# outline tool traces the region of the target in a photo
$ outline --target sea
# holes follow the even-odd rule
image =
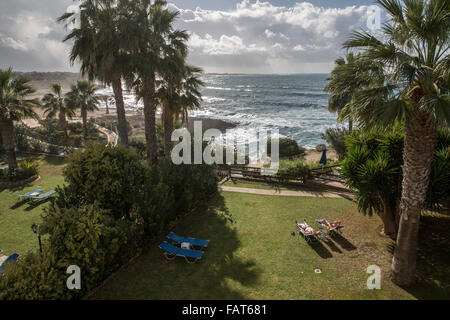
[[[299,144],[308,149],[314,148],[319,144],[326,143],[321,137],[321,133],[328,128],[337,126],[336,114],[330,113],[327,108],[329,95],[324,91],[329,75],[325,74],[269,75],[218,74],[205,74],[202,78],[204,85],[201,91],[203,96],[201,109],[190,112],[190,117],[217,119],[235,123],[235,127],[226,132],[227,136],[234,136],[237,141],[250,141],[255,138],[253,130],[269,130],[277,129],[280,135],[295,139]],[[127,109],[142,109],[142,104],[137,102],[132,92],[124,91],[124,97]],[[105,87],[100,94],[112,94],[111,89]]]

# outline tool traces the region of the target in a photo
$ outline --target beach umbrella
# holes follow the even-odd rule
[[[324,149],[322,155],[322,156],[319,162],[320,164],[325,165],[327,164],[327,158],[326,151],[328,150]]]

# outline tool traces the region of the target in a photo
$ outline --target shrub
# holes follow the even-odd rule
[[[310,178],[311,174],[310,166],[303,161],[305,160],[297,160],[293,161],[281,160],[279,169],[276,175],[281,181],[296,180],[302,180],[304,183]]]
[[[305,154],[306,150],[306,149],[298,145],[298,144],[295,140],[288,138],[279,138],[281,139],[277,139],[279,144],[279,153],[280,157],[290,157],[297,156]],[[271,156],[271,139],[269,139],[267,143],[267,152],[268,156]]]
[[[78,205],[98,203],[101,208],[109,210],[116,218],[129,217],[130,211],[138,196],[142,191],[142,187],[144,183],[144,173],[146,169],[134,149],[129,149],[122,146],[113,147],[96,144],[89,144],[85,149],[76,151],[69,156],[67,164],[63,172],[65,177],[65,181],[69,184],[70,192],[83,197]]]
[[[214,166],[200,165],[184,165],[176,166],[167,160],[163,160],[150,168],[137,154],[134,148],[104,146],[99,144],[89,144],[86,149],[77,151],[70,156],[64,171],[66,185],[57,189],[57,198],[45,211],[39,230],[44,237],[42,258],[38,253],[30,253],[21,258],[18,262],[7,266],[4,275],[0,280],[0,299],[77,299],[95,287],[110,274],[127,261],[141,252],[142,248],[168,230],[184,215],[197,204],[207,200],[208,196],[217,190],[217,176]],[[69,291],[66,286],[68,276],[65,272],[69,265],[78,265],[81,270],[82,289]]]
[[[141,159],[145,159],[146,157],[146,144],[144,139],[132,138],[129,142],[129,147],[135,148],[138,155]]]
[[[401,195],[402,181],[403,150],[404,136],[399,128],[395,128],[391,133],[381,133],[374,130],[361,132],[357,130],[348,136],[346,141],[348,153],[342,163],[341,173],[350,187],[356,190],[356,199],[359,210],[365,214],[378,214],[383,221],[385,233],[394,237],[397,232],[400,212],[399,204]],[[449,144],[441,132],[438,136],[437,149],[432,163],[426,205],[427,209],[439,210],[450,198],[450,153],[448,149]]]
[[[12,171],[8,171],[7,175],[9,180],[12,181],[18,181],[25,180],[29,178],[38,174],[39,172],[39,168],[38,163],[30,161],[25,160],[18,162],[18,167],[16,170]]]
[[[346,128],[329,128],[323,133],[322,134],[322,139],[326,140],[329,144],[333,147],[337,154],[339,159],[343,159],[345,157],[347,150],[346,144],[345,143],[345,139],[349,132]]]
[[[50,236],[44,241],[42,258],[38,253],[31,252],[20,258],[17,263],[12,263],[4,270],[4,275],[0,280],[0,299],[66,299],[79,298],[99,284],[99,282],[132,256],[136,254],[138,245],[133,235],[138,233],[137,225],[114,219],[104,211],[94,206],[85,206],[78,209],[60,209],[52,204],[45,212],[39,231]],[[68,290],[66,284],[67,276],[66,271],[70,265],[77,265],[81,271],[81,290]]]

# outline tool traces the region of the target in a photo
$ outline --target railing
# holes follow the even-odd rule
[[[307,179],[303,177],[295,176],[291,176],[284,174],[282,176],[276,175],[261,175],[261,167],[251,167],[244,165],[219,165],[218,176],[222,179],[226,177],[248,180],[255,180],[267,182],[299,183],[305,183]],[[343,181],[338,174],[333,173],[333,169],[341,167],[338,165],[332,165],[318,168],[310,169],[310,173],[308,176],[315,180],[322,180],[342,183]]]

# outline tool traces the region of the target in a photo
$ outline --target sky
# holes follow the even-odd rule
[[[186,30],[190,33],[189,48],[189,63],[201,67],[208,73],[329,73],[332,69],[334,60],[345,53],[341,46],[353,30],[367,29],[368,7],[374,4],[373,0],[311,0],[307,1],[277,0],[169,0],[169,9],[180,11],[176,24],[177,28]],[[71,66],[69,62],[70,43],[63,43],[62,40],[68,32],[63,25],[56,22],[57,17],[64,13],[70,5],[78,1],[66,0],[0,0],[0,69],[11,67],[16,71],[78,71],[78,65]]]

